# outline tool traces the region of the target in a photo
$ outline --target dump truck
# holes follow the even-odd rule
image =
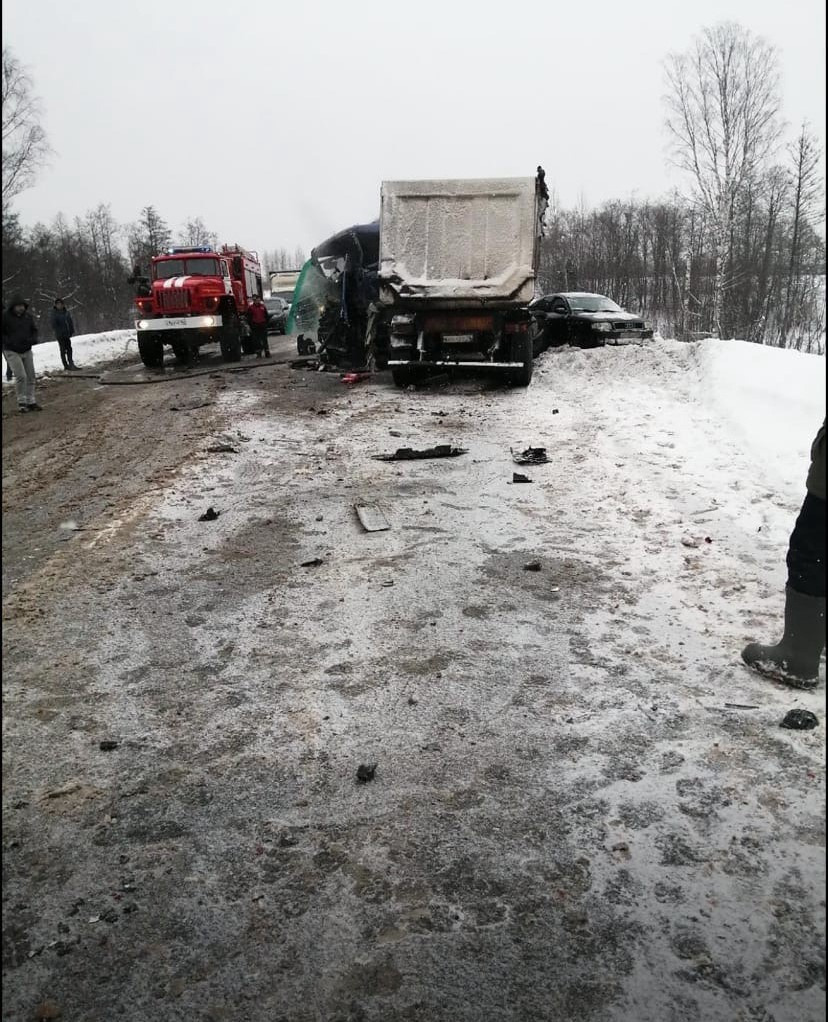
[[[504,373],[514,385],[528,386],[532,378],[533,357],[528,304],[534,296],[543,220],[549,195],[540,166],[536,177],[514,178],[382,182],[381,193],[379,283],[380,305],[389,324],[389,361],[395,383],[403,386],[417,376],[448,368],[462,370],[484,369]]]

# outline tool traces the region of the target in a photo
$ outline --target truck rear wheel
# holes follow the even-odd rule
[[[533,341],[531,336],[527,333],[516,335],[511,345],[511,362],[522,362],[522,368],[513,370],[511,378],[513,385],[526,387],[530,385],[533,373]]]
[[[173,352],[175,356],[176,360],[179,364],[188,364],[192,359],[192,352],[189,345],[186,341],[177,341],[172,344]]]
[[[228,313],[225,318],[225,324],[222,330],[220,341],[220,347],[223,359],[229,362],[241,360],[242,353],[241,330],[239,318],[235,313]]]
[[[413,378],[413,374],[411,370],[408,366],[401,366],[392,369],[392,379],[395,386],[402,388],[410,384]]]
[[[142,362],[146,367],[153,368],[162,367],[164,362],[163,343],[155,337],[138,332],[138,348],[140,357]]]

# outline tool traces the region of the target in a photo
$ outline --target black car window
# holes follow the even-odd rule
[[[552,311],[556,313],[566,314],[568,310],[567,306],[564,300],[560,299],[555,299],[552,303]]]

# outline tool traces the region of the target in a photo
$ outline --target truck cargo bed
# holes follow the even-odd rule
[[[382,301],[388,304],[428,304],[441,307],[485,303],[524,305],[533,298],[538,232],[538,210],[535,178],[524,178],[383,182],[381,197],[380,287]]]

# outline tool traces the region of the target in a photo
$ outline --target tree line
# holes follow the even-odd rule
[[[709,214],[702,203],[678,193],[659,201],[634,198],[607,202],[595,209],[561,207],[553,193],[548,210],[539,269],[539,285],[542,291],[592,291],[607,295],[624,307],[642,315],[664,336],[686,339],[701,336],[732,337],[810,352],[823,352],[825,328],[825,240],[816,230],[822,215],[818,200],[818,151],[807,129],[803,129],[797,142],[790,149],[788,166],[775,166],[747,184],[739,194],[728,230],[723,273],[719,276]],[[721,308],[717,309],[717,283],[721,291]]]

